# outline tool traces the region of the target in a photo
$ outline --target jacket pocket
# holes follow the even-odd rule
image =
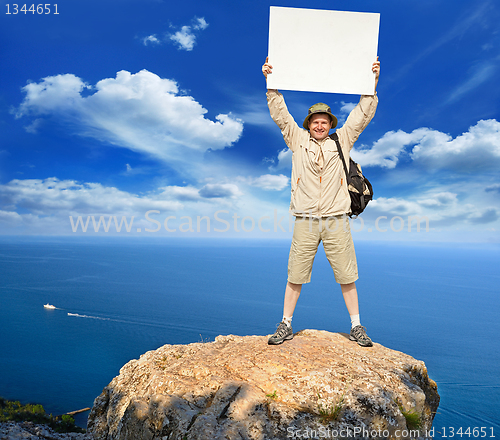
[[[293,202],[294,210],[305,213],[315,213],[317,210],[317,205],[318,199],[316,195],[316,191],[317,189],[310,185],[311,182],[307,181],[303,181],[303,178],[299,178],[297,186],[292,198]]]
[[[301,176],[299,176],[296,180],[292,182],[291,189],[291,200],[294,205],[295,203],[295,199],[299,186],[301,180]]]

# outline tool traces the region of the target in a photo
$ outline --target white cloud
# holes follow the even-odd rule
[[[256,178],[250,178],[244,179],[249,185],[263,189],[267,191],[280,191],[288,187],[289,183],[289,178],[282,174],[278,175],[266,174],[260,176]]]
[[[478,167],[493,168],[497,169],[500,164],[500,122],[490,118],[490,120],[481,120],[474,126],[470,127],[468,131],[453,139],[449,136],[439,132],[431,131],[425,136],[420,141],[412,150],[411,156],[414,161],[425,164],[428,167],[433,169],[442,168],[450,168],[468,170],[474,169]]]
[[[334,115],[337,117],[338,122],[337,126],[340,127],[344,124],[351,111],[356,107],[357,103],[341,101],[341,106],[338,114]]]
[[[442,219],[447,216],[452,216],[463,215],[467,212],[468,214],[464,217],[469,217],[476,209],[470,204],[462,203],[457,194],[449,191],[438,191],[443,188],[439,188],[420,195],[416,194],[408,198],[393,197],[389,198],[384,197],[380,197],[370,202],[369,207],[378,215],[398,216],[419,215],[425,215],[434,220]]]
[[[146,213],[162,224],[167,217],[174,218],[168,225],[174,228],[188,215],[195,222],[198,217],[209,216],[214,224],[214,213],[218,212],[233,225],[237,222],[234,218],[253,217],[256,226],[261,218],[265,219],[263,226],[271,231],[278,232],[291,229],[287,212],[287,201],[265,200],[249,191],[242,192],[236,183],[212,182],[194,186],[168,186],[140,195],[95,183],[87,183],[50,178],[43,180],[35,179],[15,180],[0,186],[0,229],[2,233],[71,234],[72,230],[69,215],[75,220],[81,215],[85,223],[87,215],[94,215],[97,222],[102,215],[106,224],[111,217],[116,215],[118,223],[124,215],[129,222],[134,215],[134,233],[139,228],[157,227],[147,220]],[[372,226],[377,217],[386,216],[378,225],[387,229],[391,220],[398,215],[406,225],[408,216],[418,216],[421,226],[427,216],[431,230],[440,231],[484,231],[485,225],[489,228],[497,228],[500,223],[500,209],[487,203],[491,198],[479,182],[466,188],[459,182],[448,187],[440,186],[422,193],[407,197],[380,197],[371,202],[362,217],[367,228]],[[254,184],[273,189],[273,178],[279,178],[278,183],[288,181],[286,176],[263,175],[258,178],[239,178],[246,184]],[[280,222],[281,226],[275,228],[275,220]],[[399,227],[400,219],[394,226]],[[90,230],[94,230],[91,222]]]
[[[163,211],[178,211],[185,207],[183,203],[191,201],[213,203],[208,199],[237,199],[243,195],[237,185],[230,183],[207,183],[199,189],[193,186],[171,186],[161,187],[157,191],[139,195],[120,190],[114,187],[106,187],[99,183],[79,182],[71,180],[60,180],[55,177],[45,179],[27,179],[23,180],[15,179],[6,184],[0,185],[0,201],[4,207],[3,215],[10,215],[17,210],[27,210],[36,215],[49,215],[61,213],[98,214],[144,213],[148,210],[155,209]]]
[[[277,228],[277,232],[290,233],[282,231],[282,227],[288,229],[287,204],[261,200],[250,193],[244,194],[236,184],[223,182],[205,182],[198,187],[192,186],[168,186],[143,194],[135,194],[112,187],[107,187],[97,183],[87,183],[50,178],[42,180],[38,179],[15,180],[0,186],[0,231],[4,234],[20,233],[49,235],[54,234],[61,235],[73,233],[78,220],[88,224],[88,232],[92,233],[99,220],[111,226],[111,233],[116,233],[116,228],[124,218],[130,226],[133,220],[133,233],[146,232],[145,228],[156,228],[158,224],[162,224],[160,234],[171,234],[162,226],[168,217],[168,227],[178,228],[185,218],[190,217],[194,223],[200,217],[208,216],[224,230],[224,224],[216,221],[216,213],[236,226],[236,218],[252,217],[257,225],[260,217],[266,216],[263,227],[273,231],[273,217],[277,216],[281,226]],[[92,221],[89,216],[95,216]]]
[[[16,212],[12,211],[8,211],[0,210],[0,223],[4,223],[5,224],[14,226],[22,222],[22,216]]]
[[[401,130],[388,132],[382,136],[379,140],[374,143],[372,149],[361,149],[363,150],[354,149],[351,153],[352,158],[363,166],[379,166],[387,168],[393,168],[397,165],[400,155],[403,153],[406,146],[416,143],[422,138],[427,129],[418,129],[411,133],[407,133]]]
[[[176,43],[177,43],[179,49],[183,49],[184,50],[189,51],[193,50],[196,39],[195,35],[192,32],[192,28],[189,26],[182,26],[181,30],[170,36],[170,39]]]
[[[142,39],[144,45],[153,44],[161,44],[160,40],[153,34]]]
[[[49,116],[67,124],[80,135],[93,137],[106,142],[170,162],[183,162],[188,160],[184,150],[201,153],[209,149],[222,149],[231,145],[239,139],[243,128],[242,122],[227,114],[220,114],[215,117],[216,122],[204,117],[208,111],[192,97],[181,94],[176,81],[161,78],[145,69],[135,74],[125,71],[118,72],[115,78],[109,78],[99,81],[93,88],[74,75],[69,74],[47,77],[38,83],[30,83],[22,89],[26,95],[17,112],[17,117],[28,116]],[[84,97],[81,92],[90,88],[94,93]]]
[[[487,224],[492,223],[499,219],[500,218],[499,214],[499,210],[498,210],[494,208],[489,208],[479,213],[475,213],[469,217],[469,219],[470,223],[477,224]]]
[[[200,189],[199,192],[200,196],[204,198],[237,198],[243,194],[235,184],[223,184],[217,183],[215,184],[207,184]]]
[[[458,203],[457,194],[449,192],[440,192],[432,194],[429,198],[423,198],[419,199],[419,205],[430,208],[438,208],[440,209],[447,206],[453,205]]]
[[[15,233],[20,231],[38,234],[63,234],[72,233],[71,215],[74,225],[80,215],[85,224],[87,216],[94,216],[97,223],[102,215],[106,223],[114,215],[119,223],[123,216],[129,223],[134,216],[135,233],[138,226],[144,228],[151,227],[151,222],[147,220],[146,213],[150,212],[152,218],[160,219],[170,215],[176,216],[189,215],[194,219],[199,215],[211,215],[214,211],[222,209],[236,210],[238,200],[243,194],[235,184],[215,183],[206,184],[199,189],[192,186],[183,187],[175,186],[162,187],[155,191],[139,195],[120,190],[114,187],[107,187],[97,183],[82,182],[49,178],[43,180],[39,179],[13,180],[6,184],[0,185],[0,202],[2,206],[0,213],[0,230],[4,233]]]
[[[180,30],[169,36],[170,40],[177,44],[178,48],[181,50],[192,51],[196,42],[196,31],[200,31],[206,29],[208,25],[204,18],[196,18],[192,20],[192,24],[188,25],[182,26]]]
[[[365,220],[373,221],[382,216],[391,219],[397,216],[405,220],[410,216],[425,217],[429,220],[430,228],[437,228],[441,230],[455,228],[468,228],[479,225],[490,224],[498,221],[500,217],[500,210],[487,203],[487,195],[481,194],[479,189],[482,185],[478,183],[472,183],[466,189],[462,183],[458,183],[447,188],[443,186],[437,187],[421,194],[416,193],[408,198],[394,197],[379,197],[369,203],[367,210],[362,214]]]
[[[237,199],[243,195],[238,186],[232,183],[208,183],[199,188],[197,188],[191,185],[182,187],[177,185],[160,188],[162,191],[161,195],[169,199],[183,201],[195,201],[197,202],[202,201],[207,202],[207,199]]]
[[[461,171],[468,171],[479,168],[488,169],[496,169],[500,164],[500,121],[492,120],[481,120],[467,131],[454,139],[448,134],[426,128],[420,128],[408,133],[401,130],[388,132],[384,136],[374,143],[372,149],[353,149],[352,158],[363,166],[379,166],[387,168],[395,168],[400,158],[406,155],[416,163],[430,169],[441,169],[446,168]]]
[[[89,85],[73,74],[58,75],[46,77],[40,83],[30,82],[22,89],[26,96],[23,102],[20,106],[17,112],[18,117],[31,112],[34,114],[43,115],[49,114],[53,112],[63,112],[70,111],[79,112],[82,99],[81,93],[86,89],[91,89]]]
[[[199,35],[200,31],[205,30],[209,25],[203,17],[200,18],[196,17],[191,20],[191,25],[185,25],[173,33],[168,33],[158,39],[157,34],[152,34],[148,36],[141,38],[142,43],[146,46],[149,45],[160,45],[165,43],[172,42],[181,50],[192,51],[196,43],[197,36]],[[174,29],[174,26],[170,27]]]
[[[351,111],[356,107],[357,103],[340,101],[342,105],[340,111],[343,114],[350,114]]]
[[[187,186],[183,187],[173,185],[175,186],[169,186],[161,188],[163,195],[169,199],[172,199],[182,201],[198,201],[202,198],[199,193],[199,189],[192,186]]]
[[[194,23],[193,27],[198,30],[203,30],[207,28],[208,26],[208,24],[204,18],[203,17],[201,18],[195,18],[195,25]]]
[[[29,133],[33,134],[37,134],[40,128],[43,124],[43,119],[39,118],[34,120],[33,121],[30,125],[29,125],[25,127],[25,130]]]
[[[125,164],[125,171],[119,174],[121,174],[129,177],[138,175],[151,174],[153,171],[151,167],[135,167],[137,166],[132,167],[129,163]]]
[[[500,122],[491,118],[490,120],[480,120],[466,132],[453,139],[449,134],[423,127],[414,130],[410,133],[400,130],[387,132],[368,149],[363,146],[354,148],[351,153],[352,158],[363,166],[378,166],[390,169],[394,169],[402,158],[412,159],[415,163],[434,170],[446,168],[458,171],[468,171],[473,168],[496,169],[500,164]],[[286,147],[278,153],[277,159],[265,159],[273,163],[268,167],[272,171],[291,168],[292,152]],[[344,103],[347,111],[350,106]]]
[[[0,186],[0,198],[3,208],[12,212],[16,210],[27,210],[36,215],[67,214],[77,212],[81,214],[112,214],[142,212],[151,209],[157,209],[167,211],[177,210],[183,207],[179,201],[166,200],[161,194],[150,194],[146,196],[140,196],[123,191],[113,187],[106,187],[98,183],[83,183],[70,180],[60,180],[55,178],[42,179],[13,180],[6,184]]]
[[[276,161],[274,159],[270,160],[269,159],[267,160],[277,164],[269,166],[269,170],[274,171],[280,170],[283,169],[291,169],[292,165],[292,156],[293,154],[291,150],[287,147],[286,147],[278,153],[278,155]]]
[[[411,215],[423,215],[423,210],[418,202],[395,197],[391,198],[380,197],[373,200],[369,205],[370,211],[365,211],[371,213],[375,212],[380,215],[404,216]]]

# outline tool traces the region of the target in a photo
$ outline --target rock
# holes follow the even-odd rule
[[[91,440],[92,438],[90,434],[76,433],[57,433],[49,427],[45,425],[40,425],[29,422],[21,422],[17,423],[13,422],[4,422],[0,424],[0,440],[79,440]]]
[[[239,439],[264,440],[298,438],[430,438],[432,421],[439,403],[436,383],[429,378],[424,363],[404,354],[377,344],[370,348],[363,348],[348,339],[348,335],[314,330],[305,330],[295,334],[294,339],[279,346],[268,346],[265,336],[218,336],[214,342],[183,345],[166,345],[127,363],[94,403],[88,422],[88,430],[96,440]],[[402,412],[417,414],[408,416],[409,422]]]

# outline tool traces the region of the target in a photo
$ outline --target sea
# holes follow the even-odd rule
[[[28,403],[41,403],[48,413],[56,415],[89,407],[125,363],[163,345],[213,341],[217,335],[267,335],[273,333],[281,318],[290,242],[286,240],[100,237],[3,237],[0,242],[0,397]],[[500,297],[500,244],[416,243],[357,241],[356,248],[360,277],[357,282],[361,320],[373,340],[389,348],[403,352],[425,362],[430,376],[437,383],[441,401],[434,420],[435,438],[500,438]],[[314,264],[311,284],[304,285],[293,319],[294,331],[308,328],[348,333],[350,321],[342,296],[321,246]],[[88,412],[75,416],[78,425],[85,427]],[[55,305],[55,309],[44,309],[44,304]]]

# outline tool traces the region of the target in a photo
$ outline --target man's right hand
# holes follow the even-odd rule
[[[272,73],[272,64],[271,66],[268,62],[269,57],[266,57],[266,61],[262,67],[262,71],[267,81],[267,76]]]

